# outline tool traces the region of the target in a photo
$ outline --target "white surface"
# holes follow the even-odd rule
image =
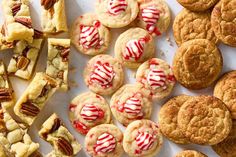
[[[87,61],[90,58],[77,52],[74,47],[72,47],[70,59],[70,67],[75,67],[76,69],[75,73],[70,72],[69,80],[74,81],[78,84],[78,87],[72,87],[70,91],[66,93],[58,92],[52,97],[38,117],[33,125],[30,129],[30,134],[33,140],[38,142],[41,144],[40,151],[45,154],[51,151],[52,149],[50,145],[38,137],[38,133],[37,133],[40,128],[42,123],[54,112],[55,112],[62,118],[66,125],[73,134],[83,146],[84,141],[84,137],[76,132],[71,125],[68,118],[68,105],[71,99],[77,95],[82,93],[88,91],[87,87],[85,86],[82,75],[83,70]],[[84,13],[94,11],[94,4],[95,0],[66,0],[66,9],[68,21],[68,26],[70,27],[76,18]],[[210,157],[218,157],[213,151],[210,147],[194,145],[177,145],[166,139],[165,138],[164,144],[158,157],[174,157],[176,153],[184,149],[195,149],[201,151],[206,154]],[[174,41],[171,28],[170,28],[167,34],[169,34],[172,42],[174,46],[170,46],[170,45],[166,40],[167,35],[165,33],[163,36],[156,39],[156,57],[166,60],[170,65],[172,62],[172,60],[177,47]],[[222,45],[220,45],[224,60],[224,68],[223,72],[232,70],[236,68],[236,60],[235,62],[236,54],[236,49]],[[175,95],[184,94],[196,95],[201,94],[212,94],[212,87],[204,90],[196,91],[190,91],[184,88],[179,85],[177,85],[174,90],[174,91],[170,97]],[[31,12],[32,12],[33,23],[36,28],[40,29],[40,5],[39,7],[40,0],[32,0]],[[15,91],[16,91],[17,97],[23,92],[29,82],[13,77],[11,77],[12,84]],[[47,46],[47,42],[44,45],[43,51],[41,52],[40,59],[37,66],[37,71],[44,71],[46,64]],[[175,0],[166,0],[170,7],[172,12],[172,23],[175,16],[182,8]],[[113,43],[110,47],[108,54],[113,55],[114,42],[119,34],[125,30],[123,29],[112,29],[112,35]],[[153,102],[154,108],[152,115],[152,120],[157,122],[157,115],[159,110],[161,106],[167,99],[159,102]],[[126,83],[135,83],[134,73],[125,68],[126,72]],[[8,65],[12,52],[10,51],[6,51],[0,54],[0,58],[4,60],[5,64]],[[77,156],[78,157],[84,157],[88,156],[83,148]],[[0,9],[0,18],[2,23],[2,9]],[[116,124],[121,128],[124,129],[120,124]],[[162,56],[160,52],[164,53]],[[109,97],[107,100],[109,101]]]

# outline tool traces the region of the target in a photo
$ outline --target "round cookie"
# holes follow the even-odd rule
[[[71,40],[73,44],[77,49],[80,52],[87,55],[95,55],[103,53],[107,50],[110,44],[111,37],[109,29],[102,25],[95,14],[91,13],[87,13],[83,15],[78,17],[75,21],[72,27],[70,35],[71,35]]]
[[[200,152],[193,150],[185,150],[183,151],[178,153],[175,157],[208,157],[206,155]]]
[[[232,126],[232,121],[230,113],[227,108],[225,104],[219,99],[215,97],[211,96],[207,96],[201,95],[203,96],[199,96],[193,97],[186,101],[180,108],[177,119],[179,127],[187,138],[193,143],[204,145],[214,145],[224,140],[229,134],[231,130]]]
[[[140,119],[150,119],[152,111],[152,103],[150,99],[145,95],[149,94],[141,88],[144,87],[140,84],[128,84],[123,86],[120,89],[114,93],[111,99],[110,104],[111,109],[112,113],[117,120],[125,126],[134,121]]]
[[[224,43],[230,46],[236,47],[236,16],[235,12],[236,4],[236,0],[221,0],[214,8],[211,15],[211,22],[216,36]]]
[[[149,59],[153,57],[155,49],[155,46],[154,41],[152,37],[146,30],[139,28],[130,28],[119,36],[115,44],[115,58],[116,58],[126,66],[130,68],[136,68],[142,64],[144,62]]]
[[[149,120],[137,120],[129,124],[124,133],[124,135],[123,146],[125,151],[128,155],[133,157],[137,156],[142,157],[153,157],[159,152],[161,147],[163,143],[163,139],[157,124]]]
[[[91,92],[86,92],[75,97],[71,102],[69,106],[69,117],[71,122],[73,126],[76,130],[77,131],[82,134],[87,134],[88,131],[92,128],[98,125],[102,124],[111,123],[112,117],[109,106],[104,98],[99,95],[96,94]]]
[[[123,138],[123,134],[119,129],[119,128],[114,125],[110,124],[101,124],[91,129],[87,134],[85,138],[85,148],[89,155],[99,157],[106,157],[110,156],[115,157],[120,157],[123,153],[124,152],[122,144]]]
[[[167,102],[162,106],[158,115],[159,117],[159,126],[162,133],[165,136],[172,141],[179,144],[188,144],[189,142],[188,138],[186,138],[184,134],[178,126],[177,121],[177,116],[180,108],[185,102],[191,98],[191,96],[183,95],[178,96],[174,97]]]
[[[137,26],[147,30],[148,32],[154,36],[158,36],[167,31],[168,28],[170,24],[171,18],[171,14],[168,6],[166,2],[162,0],[138,0],[139,6],[139,13],[138,17],[135,22]]]
[[[201,89],[205,88],[211,85],[218,77],[222,69],[223,61],[220,50],[217,48],[215,44],[206,39],[194,39],[196,40],[191,40],[184,43],[179,47],[174,57],[173,64],[173,72],[175,77],[180,84],[189,89],[195,89],[193,90]]]
[[[192,11],[198,12],[199,11],[205,11],[215,5],[219,0],[177,0],[182,6]]]
[[[217,43],[218,39],[216,38],[215,34],[211,25],[211,13],[209,12],[193,12],[186,9],[183,9],[175,18],[173,26],[173,31],[175,40],[178,46],[187,41],[194,39],[207,39],[215,43]]]
[[[215,96],[223,101],[227,106],[231,113],[233,119],[236,119],[236,71],[231,71],[222,76],[220,80],[219,80],[215,86],[214,91],[214,96]]]
[[[96,0],[95,10],[99,20],[103,23],[102,24],[108,27],[113,28],[120,28],[129,25],[137,16],[139,11],[138,4],[136,0]]]
[[[151,98],[159,100],[164,98],[168,96],[171,93],[176,82],[174,77],[170,66],[164,61],[160,59],[156,58],[153,58],[143,63],[138,69],[136,75],[136,81],[141,83],[142,85],[143,83],[144,88],[150,91],[150,96]]]
[[[116,91],[123,83],[124,81],[124,73],[122,64],[116,59],[108,55],[97,55],[88,61],[83,74],[85,82],[89,89],[94,92],[98,94],[105,95],[109,95]]]

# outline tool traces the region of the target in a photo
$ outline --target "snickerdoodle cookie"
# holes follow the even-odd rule
[[[211,25],[211,13],[209,12],[193,12],[186,9],[183,9],[175,18],[173,26],[174,37],[176,42],[179,46],[183,43],[190,40],[195,39],[207,39],[215,43],[217,43],[218,39],[216,38],[215,34]]]
[[[183,95],[178,96],[174,97],[167,102],[162,106],[160,111],[159,114],[159,123],[162,134],[166,136],[169,139],[176,143],[182,144],[186,144],[190,142],[189,141],[182,132],[180,128],[178,127],[177,122],[177,116],[180,108],[187,100],[191,98],[191,96]]]
[[[178,49],[175,55],[173,62],[173,72],[175,77],[180,84],[189,89],[202,89],[207,87],[211,85],[218,77],[222,69],[223,61],[220,50],[217,48],[215,44],[206,39],[195,39],[186,42],[181,45]]]
[[[182,6],[190,10],[198,12],[199,11],[204,11],[210,8],[216,4],[219,0],[177,0]]]
[[[232,121],[230,113],[225,104],[219,99],[212,96],[208,96],[202,95],[200,96],[192,97],[183,104],[180,108],[178,115],[178,119],[177,119],[179,127],[187,138],[193,143],[204,145],[214,145],[219,143],[225,139],[229,134],[231,130],[232,126]]]
[[[219,80],[215,86],[214,91],[214,96],[215,96],[223,101],[227,106],[231,113],[233,119],[236,119],[236,71],[232,71],[223,75],[220,80]]]
[[[153,157],[159,152],[161,147],[162,147],[163,141],[162,134],[161,134],[157,124],[149,120],[137,120],[129,124],[124,133],[124,135],[123,146],[126,153],[131,157]]]
[[[236,12],[235,14],[236,8],[236,0],[221,0],[214,8],[212,12],[211,18],[211,22],[216,36],[224,43],[228,45],[236,47]]]
[[[175,157],[208,157],[206,155],[198,151],[192,150],[185,150],[183,151],[178,153]]]
[[[136,68],[144,62],[149,59],[153,57],[154,53],[155,47],[154,41],[151,35],[145,30],[141,28],[130,28],[119,36],[115,44],[115,58],[116,58],[126,66],[130,68]]]

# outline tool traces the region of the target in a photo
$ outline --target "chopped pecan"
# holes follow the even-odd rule
[[[5,27],[3,25],[1,28],[1,33],[4,37],[6,34]]]
[[[57,77],[61,79],[65,78],[64,77],[64,72],[65,71],[61,70],[57,73]]]
[[[42,37],[44,36],[43,32],[42,32],[38,30],[34,29],[34,34],[33,38],[36,39],[44,38]]]
[[[26,102],[22,104],[21,108],[21,112],[26,115],[28,116],[32,116],[33,117],[37,116],[40,111],[40,109],[31,102]]]
[[[54,123],[50,131],[48,132],[51,133],[52,133],[56,131],[61,125],[62,124],[60,119],[58,118],[57,117],[54,121]]]
[[[16,19],[15,17],[15,22],[21,23],[23,25],[29,28],[32,28],[32,20],[30,18],[18,17]]]
[[[36,151],[32,153],[29,157],[42,157],[42,154],[40,152]]]
[[[12,42],[3,41],[2,44],[9,48],[13,48],[14,47],[14,43]]]
[[[40,95],[39,96],[39,97],[43,97],[47,95],[50,87],[48,84],[48,82],[43,88],[41,91]]]
[[[48,10],[54,6],[54,4],[58,1],[56,0],[41,0],[41,6],[43,6],[45,10]]]
[[[12,13],[14,17],[20,10],[21,8],[21,3],[16,3],[12,6],[11,10],[12,8]]]
[[[58,149],[64,154],[68,156],[72,156],[73,154],[73,148],[71,144],[63,137],[59,137],[57,143]]]
[[[0,88],[0,102],[4,102],[12,100],[12,96],[13,90],[12,90],[8,88]]]
[[[30,49],[28,46],[22,51],[22,55],[25,57],[27,57],[27,54]]]
[[[29,64],[30,62],[31,61],[27,58],[23,56],[19,56],[17,60],[17,68],[20,69],[25,70]]]

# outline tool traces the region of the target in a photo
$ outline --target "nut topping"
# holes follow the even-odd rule
[[[41,6],[43,6],[45,10],[48,10],[54,6],[54,4],[58,1],[56,0],[41,0]]]
[[[13,91],[11,89],[7,88],[0,88],[0,102],[3,102],[12,100],[12,95]]]
[[[63,79],[64,75],[64,71],[62,70],[60,70],[57,74],[57,76],[58,78]]]
[[[39,96],[39,97],[43,97],[48,94],[48,93],[50,86],[49,87],[48,82],[43,88]]]
[[[44,38],[42,37],[44,36],[43,32],[42,32],[38,30],[34,29],[34,34],[33,38],[36,39]]]
[[[70,53],[70,48],[65,48],[61,50],[60,55],[62,58],[63,62],[64,62],[68,61],[69,51]]]
[[[57,142],[58,149],[64,154],[68,156],[72,156],[73,154],[73,148],[69,142],[63,137],[59,137],[58,141]]]
[[[12,13],[14,17],[20,10],[21,8],[21,3],[17,3],[13,5],[11,9],[12,9]]]
[[[22,104],[21,108],[21,112],[26,115],[28,116],[32,116],[33,117],[37,116],[37,115],[40,111],[41,110],[37,107],[31,102],[26,102]]]
[[[17,17],[16,19],[15,17],[15,22],[21,23],[23,25],[29,28],[32,28],[32,22],[30,18]]]
[[[31,61],[27,58],[23,56],[19,56],[17,59],[17,68],[20,69],[25,70],[29,64],[30,62]]]
[[[56,131],[57,129],[58,131],[58,129],[61,125],[61,120],[59,118],[55,118],[57,119],[54,119],[54,123],[50,131],[48,132],[51,133],[52,133]]]

